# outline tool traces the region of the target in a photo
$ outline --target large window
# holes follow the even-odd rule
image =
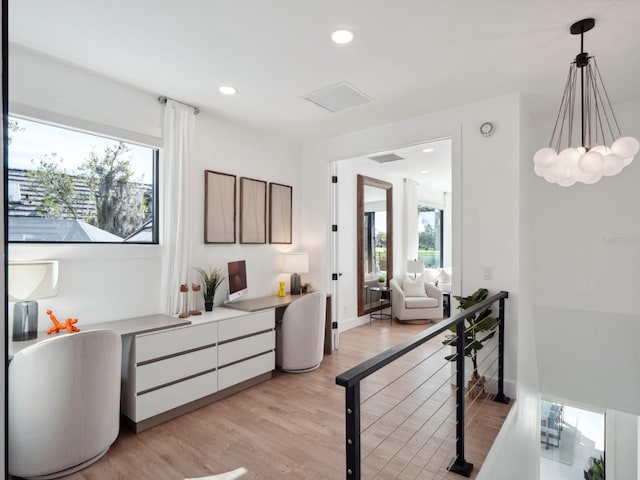
[[[418,235],[419,259],[423,261],[425,268],[436,267],[443,267],[443,210],[423,206],[418,207],[418,208]]]
[[[83,243],[158,243],[157,173],[158,149],[10,116],[9,123],[7,206],[9,219],[8,234],[10,242]]]

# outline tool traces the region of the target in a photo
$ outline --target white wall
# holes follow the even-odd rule
[[[516,471],[520,477],[532,480],[540,478],[539,467],[539,429],[540,395],[537,362],[537,353],[534,333],[531,286],[532,280],[530,273],[535,260],[532,254],[532,226],[524,214],[530,207],[529,203],[532,199],[527,179],[531,161],[528,153],[531,148],[531,138],[527,135],[534,122],[528,114],[528,105],[526,99],[521,99],[518,137],[520,146],[518,183],[519,189],[517,200],[520,204],[519,233],[519,263],[518,321],[516,326],[512,324],[508,327],[515,330],[517,341],[517,400],[496,439],[479,475],[477,480],[510,479]]]
[[[193,265],[205,267],[211,265],[226,266],[227,261],[245,259],[247,263],[248,296],[253,297],[277,294],[279,280],[286,281],[288,290],[290,275],[280,273],[280,252],[301,250],[301,203],[304,193],[300,183],[301,173],[300,148],[256,131],[242,129],[209,115],[198,115],[195,136],[196,145],[193,163],[193,200],[198,213],[195,218],[205,218],[201,207],[204,203],[204,169],[213,170],[237,175],[238,188],[241,176],[293,186],[293,245],[254,244],[248,245],[238,244],[221,245],[203,244],[204,230],[203,222],[196,222],[192,244]],[[311,255],[309,261],[311,270],[318,259]],[[309,280],[307,274],[301,274],[303,283]],[[224,299],[216,295],[216,304]],[[227,281],[221,287],[226,292]]]
[[[300,156],[299,147],[252,130],[222,121],[203,111],[196,119],[192,180],[195,226],[192,236],[193,266],[226,266],[228,260],[247,259],[249,296],[257,296],[277,293],[277,280],[289,277],[278,273],[279,251],[297,249],[300,245]],[[12,113],[31,115],[47,120],[123,137],[131,140],[161,145],[163,106],[156,100],[157,94],[141,91],[107,78],[13,47],[10,52],[10,108]],[[43,311],[51,307],[59,317],[73,316],[79,318],[78,326],[158,312],[160,303],[160,273],[161,245],[13,245],[9,249],[9,259],[60,259],[59,296],[40,302],[39,330],[46,330],[50,323]],[[203,239],[204,169],[223,171],[240,176],[293,185],[293,245],[205,245]],[[216,296],[218,303],[224,298]]]
[[[636,480],[639,478],[638,461],[638,450],[639,446],[638,441],[638,416],[625,413],[610,409],[606,409],[606,418],[605,433],[606,443],[605,450],[606,460],[605,465],[607,478],[625,480]]]
[[[532,223],[534,263],[532,267],[534,319],[540,376],[541,392],[554,398],[583,403],[602,410],[608,408],[638,415],[640,411],[640,384],[636,370],[640,362],[640,315],[638,309],[638,266],[640,262],[640,216],[637,211],[640,200],[640,162],[637,158],[617,176],[605,178],[593,185],[576,185],[564,188],[549,184],[529,171],[528,177],[531,193],[530,209],[525,213]],[[624,133],[640,139],[640,100],[613,106]],[[538,120],[539,128],[531,132],[539,147],[547,143],[553,119]]]

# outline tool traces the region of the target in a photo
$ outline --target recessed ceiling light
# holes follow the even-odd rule
[[[348,44],[353,40],[355,35],[353,31],[346,29],[338,29],[331,34],[331,38],[335,43],[340,44]]]
[[[423,174],[427,174],[430,172],[427,170],[421,170],[420,173]]]
[[[422,150],[424,153],[430,153],[434,151],[434,148],[426,148]]]
[[[219,92],[225,95],[233,95],[237,93],[237,89],[231,86],[228,86],[224,85],[219,87]]]

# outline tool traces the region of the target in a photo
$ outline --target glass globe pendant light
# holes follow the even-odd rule
[[[612,176],[619,173],[630,164],[640,149],[640,141],[631,137],[623,137],[616,119],[599,71],[595,58],[584,51],[584,33],[595,27],[595,21],[592,17],[575,22],[570,28],[571,34],[581,36],[581,51],[571,64],[558,114],[549,145],[537,151],[534,156],[534,172],[549,182],[564,186],[570,186],[578,182],[586,184],[596,183],[604,176]],[[578,68],[580,75],[580,129],[581,137],[579,146],[573,147],[575,141],[573,137],[575,115]]]

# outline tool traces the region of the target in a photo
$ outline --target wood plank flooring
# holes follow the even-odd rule
[[[172,480],[211,475],[244,466],[250,471],[243,479],[345,479],[344,434],[344,389],[335,384],[335,377],[352,366],[421,331],[426,326],[375,322],[341,333],[339,350],[324,359],[321,368],[313,372],[295,375],[276,372],[271,380],[136,435],[124,429],[106,456],[93,465],[67,478],[73,480],[105,479]],[[387,467],[375,478],[463,478],[442,470],[451,458],[452,436],[437,433],[433,436],[444,441],[444,448],[428,445],[417,449],[399,448],[395,438],[365,459],[363,478],[374,478],[365,471],[388,461]],[[474,411],[467,414],[470,436],[467,443],[467,460],[475,464],[473,479],[479,469],[510,407],[492,402],[476,402]],[[388,387],[363,405],[363,429],[374,422],[375,416],[386,408],[381,401],[385,396],[393,404],[402,400],[402,389],[413,388],[413,377],[425,379],[420,366],[394,383],[403,388]],[[400,360],[374,375],[362,385],[362,400],[385,385],[401,372],[409,370],[426,351],[435,351],[441,345],[436,341],[410,358]],[[421,410],[417,415],[408,415],[409,403],[402,403],[381,426],[407,438],[412,424],[415,437],[426,434],[420,428],[427,413]],[[379,441],[381,434],[372,427],[363,433],[363,457],[372,449],[370,437]],[[442,393],[436,393],[427,403],[437,403]],[[441,423],[448,429],[454,424],[450,418]],[[403,458],[409,461],[404,467],[397,462]]]

